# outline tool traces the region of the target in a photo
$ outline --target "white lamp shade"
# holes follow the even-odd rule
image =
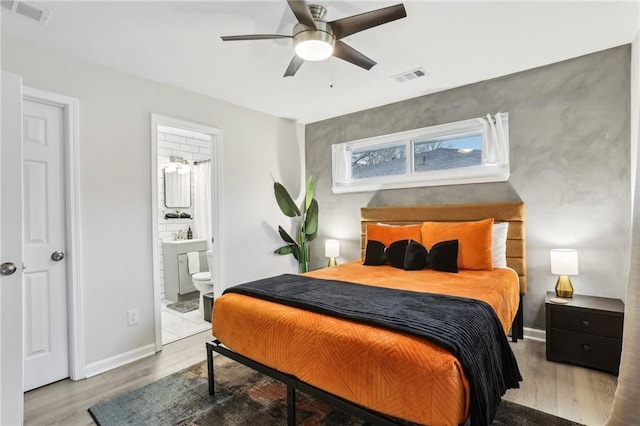
[[[296,54],[301,58],[308,61],[320,61],[329,58],[332,54],[334,49],[331,44],[323,40],[306,40],[298,43],[295,47]]]
[[[578,275],[578,252],[574,249],[553,249],[550,251],[551,269],[551,273],[557,275]]]
[[[330,240],[325,240],[325,257],[332,258],[334,258],[339,257],[339,253],[340,245],[339,240],[329,239]]]

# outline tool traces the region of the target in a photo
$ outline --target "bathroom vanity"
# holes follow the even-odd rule
[[[208,270],[206,257],[207,243],[205,239],[193,239],[191,240],[185,240],[163,241],[163,248],[164,275],[165,291],[165,298],[175,302],[198,297],[198,291],[193,284],[191,275],[189,272],[187,253],[192,252],[199,252],[200,273]]]

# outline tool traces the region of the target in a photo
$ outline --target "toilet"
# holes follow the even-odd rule
[[[199,310],[204,313],[203,304],[203,295],[213,292],[214,287],[214,283],[212,279],[211,272],[213,268],[213,254],[212,250],[207,250],[206,254],[208,269],[210,271],[203,272],[199,272],[192,275],[192,281],[197,290],[200,292],[199,301]]]

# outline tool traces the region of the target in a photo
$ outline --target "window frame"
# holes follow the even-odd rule
[[[499,164],[492,164],[484,161],[485,153],[483,152],[483,164],[478,166],[469,166],[427,171],[414,172],[414,148],[416,142],[422,143],[441,138],[452,138],[475,134],[480,134],[485,138],[481,121],[476,118],[389,134],[356,140],[332,145],[332,191],[337,194],[343,193],[375,191],[385,189],[393,189],[479,183],[507,181],[510,175],[510,164],[508,158],[509,136],[508,113],[501,113],[502,123],[506,137],[507,161]],[[350,158],[349,152],[364,148],[379,149],[399,145],[405,145],[406,173],[377,177],[352,179],[352,166],[346,167],[347,162]],[[490,140],[482,145],[491,149],[495,141]]]

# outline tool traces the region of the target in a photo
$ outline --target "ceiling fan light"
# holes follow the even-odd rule
[[[327,59],[332,55],[334,47],[329,42],[321,40],[306,40],[296,44],[295,49],[296,55],[305,60],[310,61],[321,61]]]
[[[293,35],[293,42],[296,55],[302,59],[309,61],[321,61],[330,57],[333,53],[335,43],[336,39],[332,32],[330,27],[326,22],[320,21],[315,21],[316,29],[311,29],[298,23],[294,28]]]

